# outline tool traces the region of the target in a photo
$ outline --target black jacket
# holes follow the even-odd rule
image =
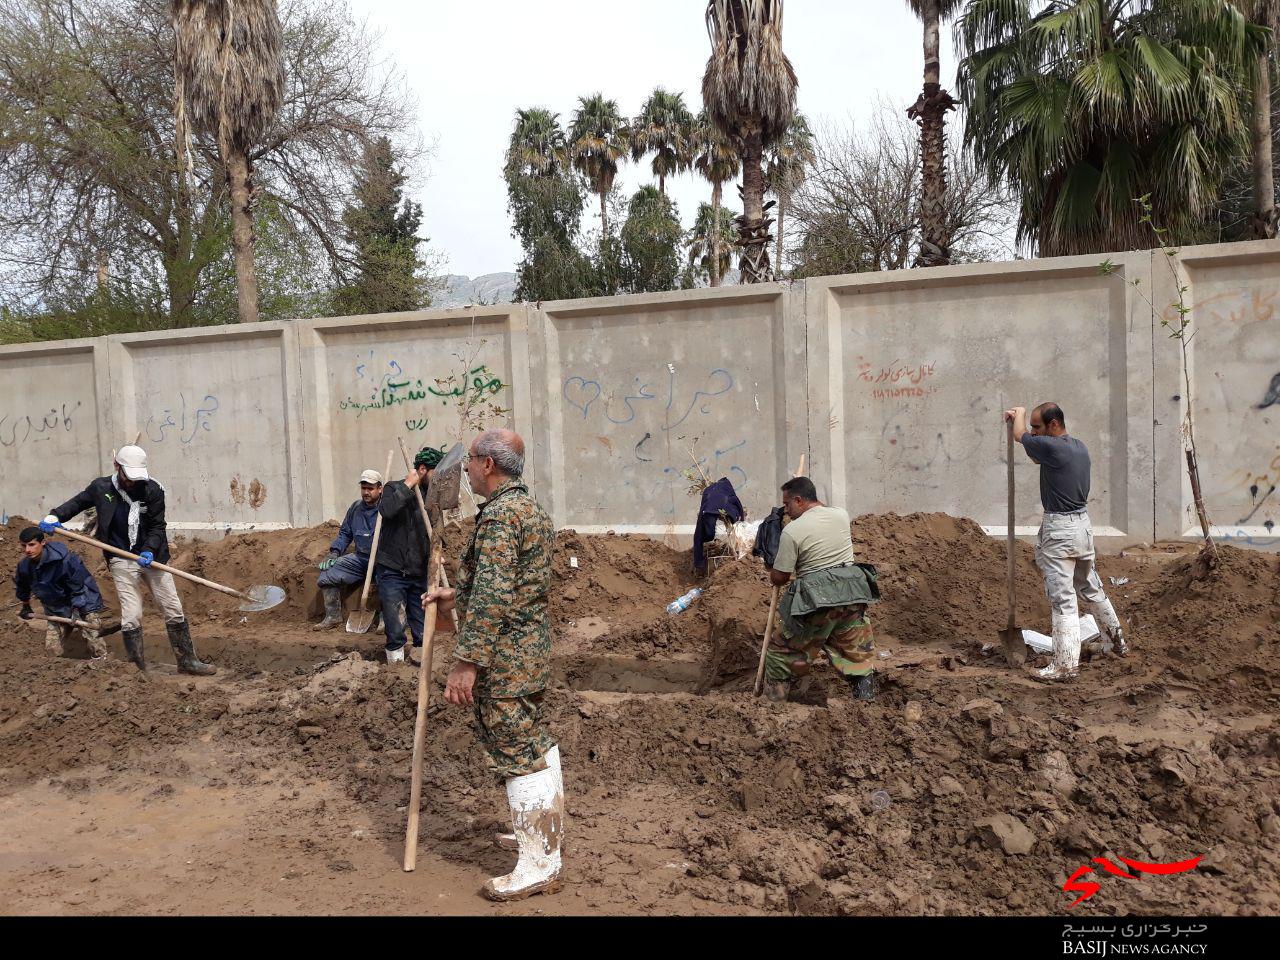
[[[389,568],[411,579],[426,579],[430,544],[414,491],[402,481],[391,481],[384,485],[379,504],[382,525],[375,566]],[[426,495],[425,483],[418,488]]]
[[[167,563],[170,558],[166,529],[164,492],[158,483],[151,481],[140,481],[130,495],[135,502],[140,501],[142,505],[136,542],[131,545],[131,552],[138,554],[149,549],[156,561]],[[85,490],[50,512],[64,523],[91,507],[96,510],[97,525],[92,537],[107,543],[110,526],[117,509],[128,512],[128,507],[113,484],[111,476],[94,479]],[[113,559],[116,555],[103,551],[107,560]]]

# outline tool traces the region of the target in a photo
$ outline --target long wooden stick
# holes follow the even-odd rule
[[[375,527],[371,544],[371,550],[364,583],[360,600],[360,611],[365,610],[370,587],[372,581],[382,526],[382,516],[380,511],[375,521]],[[394,449],[388,452],[386,468],[383,475],[385,483],[390,473],[393,463]]]
[[[772,589],[770,605],[766,627],[760,653],[756,678],[752,694],[757,697],[761,694],[765,670],[768,647],[772,637],[775,615],[780,596],[781,587],[775,585]],[[806,454],[802,454],[795,472],[792,476],[802,476],[805,470]]]
[[[426,605],[424,612],[425,619],[422,656],[419,664],[417,701],[411,769],[411,788],[403,863],[403,871],[410,872],[415,871],[418,841],[423,757],[425,745],[426,722],[429,699],[432,650],[437,612],[437,602],[433,600]],[[430,585],[441,575],[443,568],[441,547],[438,541],[432,540],[428,580]]]
[[[255,603],[259,601],[245,593],[226,586],[153,560],[148,567],[171,574],[235,597]],[[130,552],[110,545],[63,527],[57,527],[56,533],[116,555],[122,558],[137,561],[139,556]]]
[[[120,630],[119,625],[109,625],[105,627],[96,627],[85,621],[51,615],[41,615],[32,613],[29,619],[43,621],[72,626],[85,630],[97,630],[100,635],[109,635]]]

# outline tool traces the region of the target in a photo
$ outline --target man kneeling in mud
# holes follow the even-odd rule
[[[792,681],[807,675],[820,648],[834,668],[849,682],[856,700],[873,700],[875,684],[873,631],[865,611],[879,596],[873,566],[855,563],[848,514],[842,509],[823,505],[818,499],[814,484],[808,477],[795,477],[782,486],[783,508],[791,521],[783,527],[774,563],[767,568],[772,584],[786,587],[779,604],[779,619],[766,655],[767,694],[771,700],[786,700]]]

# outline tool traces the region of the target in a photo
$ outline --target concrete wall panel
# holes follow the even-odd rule
[[[20,515],[37,520],[83,487],[91,477],[102,475],[108,468],[103,461],[98,393],[106,378],[98,376],[106,358],[95,359],[95,344],[91,339],[0,348],[0,516]]]

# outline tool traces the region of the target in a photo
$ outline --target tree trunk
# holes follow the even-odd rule
[[[231,201],[232,234],[240,323],[258,322],[258,293],[254,260],[252,216],[249,183],[249,169],[246,151],[237,147],[230,150],[226,159]]]
[[[1252,146],[1254,209],[1253,224],[1254,236],[1258,239],[1271,239],[1277,236],[1277,222],[1280,215],[1276,205],[1273,160],[1273,140],[1271,126],[1271,90],[1269,57],[1267,51],[1258,56],[1253,95]]]
[[[665,175],[659,172],[659,186],[660,194],[664,197],[666,196],[665,189]]]
[[[937,2],[930,4],[924,15],[924,86],[920,96],[907,115],[919,123],[921,130],[921,192],[920,213],[921,247],[914,266],[936,266],[950,263],[950,239],[948,226],[945,160],[945,113],[957,106],[951,95],[940,87],[940,62],[939,55],[940,13]]]
[[[779,191],[777,202],[777,227],[775,269],[775,276],[780,279],[783,275],[783,241],[785,210],[786,196]]]
[[[720,239],[720,214],[722,202],[722,184],[713,182],[712,201],[714,218],[711,239],[712,267],[710,273],[710,286],[715,287],[720,286],[722,281],[721,270]]]
[[[771,220],[765,220],[763,210],[764,180],[761,165],[763,154],[761,133],[757,129],[744,137],[741,152],[743,179],[742,196],[744,213],[739,219],[739,234],[741,283],[771,282],[774,278],[769,253]]]
[[[601,245],[603,250],[608,237],[607,212],[607,191],[600,192],[600,209],[602,221],[602,226]]]

